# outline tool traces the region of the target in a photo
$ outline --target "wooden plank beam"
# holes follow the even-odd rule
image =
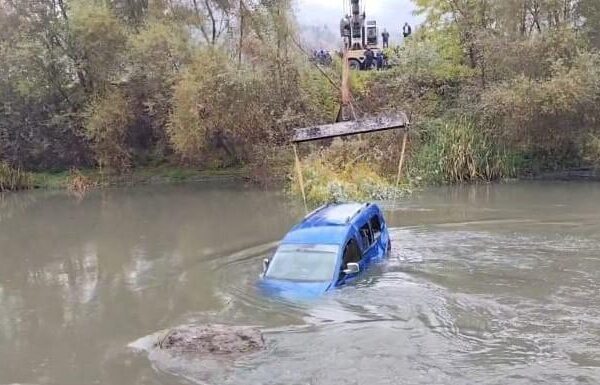
[[[292,143],[299,143],[331,138],[336,137],[340,137],[375,132],[396,129],[406,129],[409,124],[407,116],[403,113],[398,113],[394,115],[383,115],[375,117],[364,118],[358,120],[318,126],[296,129],[292,139]]]

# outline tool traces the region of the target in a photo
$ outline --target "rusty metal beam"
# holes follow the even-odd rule
[[[292,139],[292,143],[299,143],[319,140],[374,132],[397,129],[407,129],[409,124],[407,116],[403,113],[397,113],[393,115],[383,115],[375,117],[364,118],[357,120],[325,125],[296,129]]]

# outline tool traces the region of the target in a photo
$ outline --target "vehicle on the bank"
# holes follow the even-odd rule
[[[347,203],[343,204],[323,206],[309,214],[284,237],[274,255],[270,258],[263,261],[263,271],[260,284],[261,288],[271,294],[296,297],[310,297],[322,294],[331,289],[345,284],[354,279],[372,264],[382,261],[386,258],[391,248],[389,233],[382,211],[376,204]]]

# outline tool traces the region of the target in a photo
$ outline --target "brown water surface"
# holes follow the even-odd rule
[[[274,244],[302,215],[302,209],[279,194],[229,184],[146,187],[95,192],[80,201],[61,193],[35,192],[0,196],[0,384],[16,383],[70,385],[105,384],[123,385],[208,383],[215,384],[600,384],[600,184],[524,183],[519,184],[431,189],[397,205],[384,203],[394,245],[390,261],[371,270],[356,283],[313,301],[290,303],[262,296],[254,289],[263,258],[273,251]],[[131,342],[162,329],[188,323],[209,322],[263,326],[269,350],[228,364],[150,361],[147,356],[128,347]]]

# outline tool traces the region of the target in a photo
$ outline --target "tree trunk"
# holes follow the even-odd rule
[[[209,18],[211,22],[212,31],[211,38],[211,44],[215,46],[217,36],[217,32],[216,21],[213,11],[210,5],[209,0],[204,0],[208,12]]]
[[[239,0],[239,30],[240,28],[239,35],[238,58],[238,68],[242,67],[241,66],[242,58],[243,45],[244,33],[244,9],[243,0]]]
[[[211,43],[208,35],[202,23],[201,19],[203,18],[200,12],[198,5],[197,0],[192,0],[196,16],[199,20],[199,27],[202,34],[207,43]]]
[[[527,13],[527,8],[528,10],[527,4],[527,0],[523,0],[523,6],[522,10],[521,19],[520,32],[521,36],[524,36],[526,32],[527,28],[526,29]]]

